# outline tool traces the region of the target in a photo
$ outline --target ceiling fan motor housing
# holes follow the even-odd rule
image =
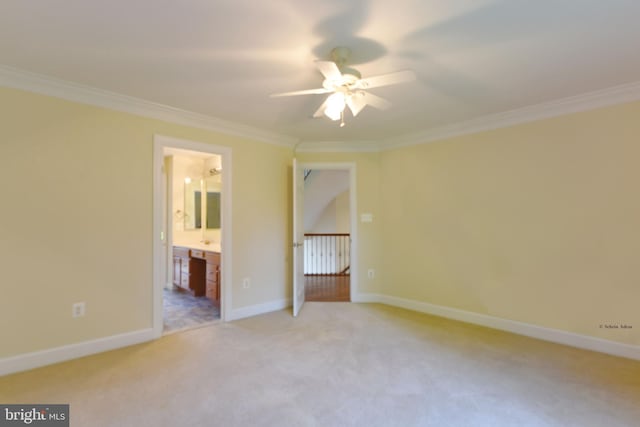
[[[331,57],[335,63],[339,66],[344,64],[345,63],[346,63],[350,56],[351,52],[350,48],[344,47],[337,47],[331,50]]]
[[[340,78],[332,79],[325,79],[323,82],[323,87],[329,90],[334,91],[345,91],[350,89],[350,86],[354,85],[360,78],[360,74],[357,70],[347,69],[341,69],[342,76]]]
[[[351,54],[351,50],[346,47],[337,47],[331,50],[331,57],[338,67],[343,77],[340,81],[336,81],[329,83],[330,87],[324,86],[327,88],[332,88],[335,86],[346,86],[353,85],[357,80],[361,79],[361,73],[357,70],[353,68],[347,67],[345,65]]]

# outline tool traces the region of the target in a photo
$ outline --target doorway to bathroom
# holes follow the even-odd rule
[[[230,186],[228,182],[230,163],[230,152],[228,148],[164,137],[156,136],[154,144],[154,193],[156,197],[154,202],[154,334],[158,336],[208,325],[224,319],[225,280],[229,276],[227,249],[230,245],[229,232],[230,208]]]

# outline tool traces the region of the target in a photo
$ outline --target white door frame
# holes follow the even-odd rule
[[[232,219],[231,210],[232,195],[231,190],[232,148],[160,135],[154,135],[153,166],[153,298],[152,312],[153,332],[155,338],[161,337],[163,330],[163,289],[165,285],[164,280],[168,266],[169,252],[162,238],[167,235],[163,221],[163,208],[167,194],[163,190],[162,168],[164,163],[164,148],[172,148],[216,154],[221,156],[222,166],[221,177],[222,183],[221,206],[221,303],[220,311],[223,322],[230,318],[229,314],[232,306],[232,234]]]
[[[349,195],[350,199],[349,204],[351,244],[350,290],[350,302],[357,301],[358,289],[358,239],[357,192],[356,181],[357,175],[355,162],[335,162],[331,163],[317,162],[302,162],[298,165],[300,169],[321,170],[345,170],[349,172]]]
[[[293,163],[293,255],[293,316],[297,317],[305,301],[304,255],[304,184],[304,170],[294,156]]]

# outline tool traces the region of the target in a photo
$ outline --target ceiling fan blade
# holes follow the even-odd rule
[[[350,96],[347,97],[346,102],[354,117],[367,105],[366,93],[362,91],[357,91],[359,92],[354,93]]]
[[[327,106],[329,96],[327,98],[313,115],[314,118],[317,118],[322,117]]]
[[[276,97],[295,96],[300,95],[319,94],[323,94],[331,92],[331,90],[324,88],[318,88],[316,89],[303,90],[272,94],[271,93],[270,97]]]
[[[317,67],[326,79],[331,80],[337,80],[342,78],[342,74],[339,69],[335,62],[330,61],[326,61],[316,60],[315,63]]]
[[[385,110],[391,107],[391,103],[385,99],[367,92],[361,92],[364,94],[363,99],[365,103],[374,107],[381,110]]]
[[[380,75],[358,80],[355,85],[359,88],[366,89],[396,84],[413,81],[417,78],[415,74],[412,70],[404,70],[401,71]]]

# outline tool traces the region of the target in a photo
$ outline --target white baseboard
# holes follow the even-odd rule
[[[351,302],[358,303],[382,303],[382,298],[383,296],[379,294],[365,293],[357,293],[351,296]]]
[[[145,342],[154,339],[153,329],[144,329],[141,330],[83,342],[54,348],[0,359],[0,376],[6,375],[35,368],[107,351]]]
[[[379,303],[496,329],[543,340],[631,359],[640,360],[640,347],[573,333],[495,317],[428,303],[380,294],[358,293],[351,298],[353,303]],[[155,337],[152,328],[132,332],[49,349],[0,359],[0,376],[6,375],[107,351],[153,340]],[[233,309],[229,320],[237,320],[287,308],[291,306],[290,298]]]
[[[359,294],[356,302],[379,303],[460,321],[505,331],[547,341],[626,358],[640,360],[640,346],[636,346],[573,333],[491,316],[428,303],[380,294]]]
[[[153,340],[157,338],[154,334],[154,330],[150,328],[123,334],[78,343],[4,358],[0,358],[0,376],[6,375],[78,358]],[[292,303],[290,299],[283,299],[236,309],[232,310],[230,321],[284,309],[290,307]]]
[[[233,309],[230,316],[231,317],[226,320],[231,321],[254,316],[267,313],[284,309],[292,306],[292,302],[291,299],[283,299],[254,305]]]

